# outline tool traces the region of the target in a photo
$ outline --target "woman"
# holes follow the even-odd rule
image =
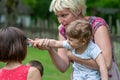
[[[120,80],[120,76],[118,76],[119,74],[118,69],[115,62],[114,62],[112,54],[112,46],[109,31],[109,27],[106,22],[102,18],[93,16],[85,16],[86,10],[85,0],[52,0],[50,7],[50,11],[54,11],[54,12],[57,17],[60,24],[59,29],[59,40],[66,40],[65,30],[67,25],[69,25],[72,21],[80,19],[80,20],[84,20],[89,21],[89,22],[93,29],[94,33],[93,37],[93,41],[99,46],[102,51],[103,56],[104,56],[107,68],[109,71],[109,80]],[[98,69],[98,66],[95,61],[91,59],[87,60],[80,59],[72,55],[70,52],[63,48],[59,48],[57,52],[57,54],[55,54],[56,52],[54,48],[47,48],[51,57],[51,58],[55,65],[61,72],[65,72],[68,68],[71,61],[75,61],[78,62],[83,65],[90,68],[94,69]],[[34,46],[40,48],[35,42],[33,45]],[[36,41],[38,40],[39,42],[39,39],[36,39]],[[113,72],[113,71],[117,71],[117,72]],[[112,74],[114,73],[114,75]]]

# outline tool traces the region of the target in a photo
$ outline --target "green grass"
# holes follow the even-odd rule
[[[54,65],[51,60],[49,55],[47,51],[40,50],[30,47],[29,46],[28,50],[27,54],[28,53],[26,58],[23,62],[23,64],[26,64],[28,61],[33,60],[38,60],[43,64],[44,68],[44,74],[42,78],[42,80],[70,80],[70,74],[72,70],[71,71],[71,66],[65,73],[61,73]],[[4,66],[4,63],[0,62],[0,68]]]

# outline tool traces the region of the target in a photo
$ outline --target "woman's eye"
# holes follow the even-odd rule
[[[66,17],[67,15],[68,14],[65,14],[61,15],[61,17]]]

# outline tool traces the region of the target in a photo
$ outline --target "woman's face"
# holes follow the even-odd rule
[[[77,19],[77,18],[70,10],[66,8],[66,9],[61,10],[63,11],[56,11],[56,13],[55,13],[57,17],[59,23],[65,26],[66,26],[73,21]]]

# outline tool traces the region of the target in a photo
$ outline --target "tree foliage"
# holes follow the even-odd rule
[[[109,8],[120,8],[120,4],[119,6],[120,0],[91,0],[93,1],[89,0],[86,0],[88,8],[89,7],[96,7]]]
[[[49,7],[51,0],[23,0],[23,2],[29,6],[31,8],[32,12],[31,17],[35,18],[40,17],[42,19],[49,19],[50,15],[49,11]]]

